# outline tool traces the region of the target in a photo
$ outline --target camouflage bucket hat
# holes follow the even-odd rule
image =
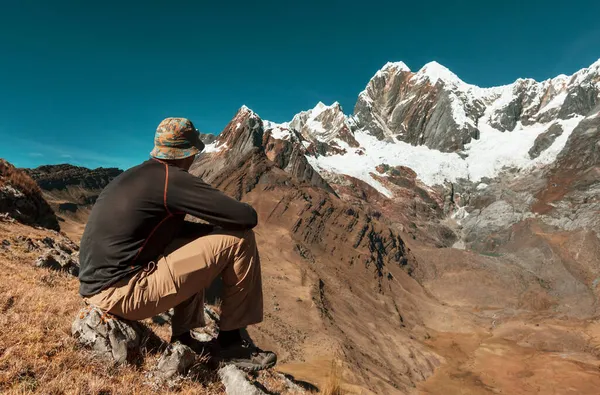
[[[156,131],[154,142],[155,147],[150,154],[153,158],[170,160],[177,159],[183,159],[200,153],[204,148],[204,143],[200,140],[199,133],[191,121],[185,118],[165,118],[159,125]]]

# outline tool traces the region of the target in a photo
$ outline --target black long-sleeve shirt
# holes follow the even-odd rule
[[[257,225],[257,214],[253,208],[228,196],[182,169],[151,158],[140,165],[126,171],[112,181],[101,193],[92,210],[81,241],[80,256],[80,295],[91,296],[144,267],[147,263],[158,258],[175,237],[181,235],[181,231],[193,229],[188,222],[184,223],[185,214],[189,214],[225,229],[251,229]]]

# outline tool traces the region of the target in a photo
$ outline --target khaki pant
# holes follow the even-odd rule
[[[260,262],[253,231],[226,231],[220,230],[190,242],[159,259],[155,264],[151,263],[147,268],[89,298],[88,302],[93,304],[110,313],[128,320],[140,320],[152,317],[173,308],[172,333],[175,336],[204,325],[204,291],[220,274],[223,282],[220,329],[224,331],[238,329],[261,322],[263,317],[263,303]]]

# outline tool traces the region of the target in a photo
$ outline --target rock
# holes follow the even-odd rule
[[[72,325],[72,334],[82,346],[89,348],[100,355],[114,360],[119,365],[131,360],[138,353],[141,340],[144,330],[140,323],[123,320],[104,312],[95,306],[89,306],[81,309]]]
[[[262,391],[249,382],[246,374],[236,367],[232,365],[227,365],[219,370],[218,373],[224,386],[227,395],[267,395]]]
[[[9,218],[13,218],[22,223],[33,226],[39,225],[45,228],[59,230],[58,220],[48,202],[44,199],[38,186],[24,171],[17,169],[9,163],[0,158],[0,213],[5,215],[3,221]]]
[[[15,222],[14,218],[13,218],[7,213],[0,213],[0,222],[12,223]]]
[[[279,373],[275,373],[275,374],[279,379],[280,380],[284,382],[287,388],[287,391],[290,391],[295,394],[306,394],[307,392],[306,390],[291,380],[286,375]]]
[[[531,159],[539,157],[541,153],[552,145],[558,136],[562,135],[563,130],[560,124],[557,123],[550,126],[547,131],[540,134],[536,139],[533,146],[529,151],[529,155]]]
[[[36,259],[35,266],[41,268],[45,268],[53,270],[66,272],[74,276],[78,276],[79,272],[79,263],[75,260],[71,254],[61,249],[51,249],[46,251]]]
[[[0,247],[7,249],[11,245],[10,241],[9,241],[5,239],[0,243]]]
[[[479,251],[493,251],[498,245],[506,243],[510,237],[510,227],[525,218],[525,215],[516,211],[514,206],[504,200],[500,200],[493,203],[481,210],[475,210],[467,217],[462,222],[465,238],[464,240],[469,248]]]
[[[214,143],[217,139],[217,135],[210,133],[200,133],[200,140],[206,145]]]
[[[193,365],[196,355],[189,347],[177,342],[169,345],[160,358],[157,367],[158,374],[165,379],[169,379],[177,375],[182,375],[186,373],[189,368]]]

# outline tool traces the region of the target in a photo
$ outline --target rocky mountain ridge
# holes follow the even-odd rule
[[[115,168],[102,168],[92,169],[66,164],[60,164],[58,165],[46,165],[31,169],[24,169],[40,187],[44,191],[50,193],[63,193],[70,194],[75,203],[82,205],[89,205],[94,203],[99,193],[113,179],[122,173],[122,170]]]
[[[326,177],[328,173],[341,174],[362,180],[389,197],[391,193],[373,176],[378,165],[404,166],[416,171],[418,180],[430,187],[463,179],[477,182],[486,178],[494,178],[506,168],[529,170],[552,163],[565,144],[570,134],[582,119],[593,114],[592,110],[600,101],[600,60],[570,76],[563,75],[541,82],[530,79],[520,79],[509,85],[491,88],[481,88],[465,83],[445,67],[434,62],[413,73],[403,62],[389,63],[375,74],[359,97],[352,115],[346,116],[337,102],[330,106],[319,103],[314,109],[297,114],[290,122],[279,124],[265,121],[266,129],[272,130],[273,137],[280,140],[299,141],[303,146],[304,154],[317,172]]]

